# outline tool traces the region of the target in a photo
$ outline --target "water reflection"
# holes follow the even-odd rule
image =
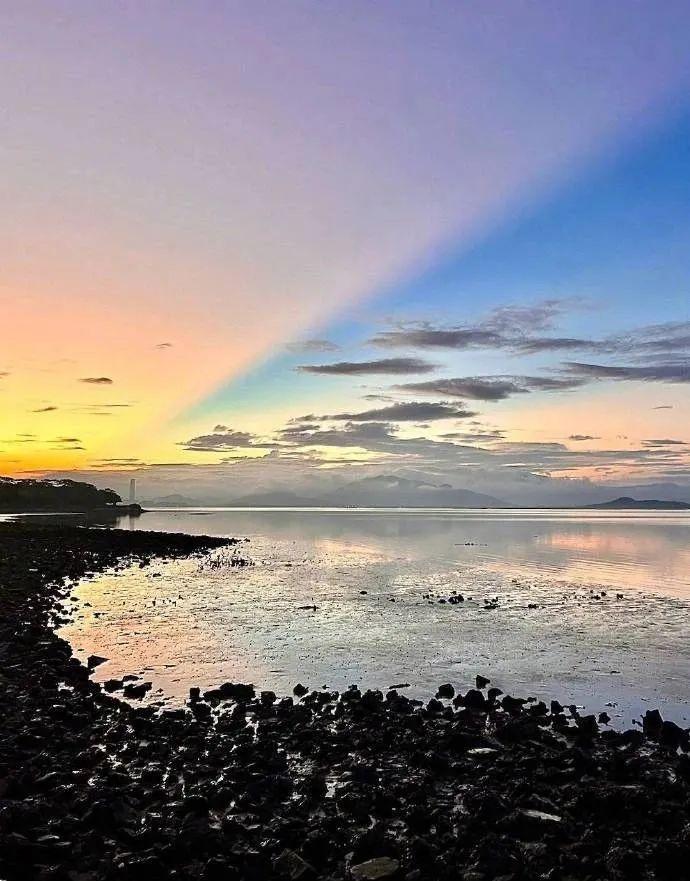
[[[690,691],[686,673],[690,659],[688,616],[690,609],[690,517],[666,514],[618,516],[569,512],[329,511],[153,511],[134,523],[134,527],[250,537],[243,549],[256,564],[249,568],[199,567],[198,561],[179,561],[97,577],[80,585],[75,593],[81,601],[76,618],[63,632],[79,652],[102,654],[111,660],[95,671],[100,679],[135,671],[152,680],[160,695],[183,700],[190,685],[207,686],[229,678],[288,693],[296,681],[342,688],[353,682],[384,688],[397,680],[413,683],[409,693],[427,697],[441,681],[470,682],[479,671],[510,691],[571,699],[599,709],[612,702],[609,712],[625,721],[652,705],[662,704],[667,714],[684,722]],[[455,591],[464,594],[464,604],[439,603]],[[486,605],[495,596],[497,608]]]
[[[665,512],[637,512],[621,513],[546,510],[542,511],[402,510],[225,509],[201,509],[192,511],[152,511],[128,525],[133,528],[261,537],[270,540],[307,542],[316,546],[328,541],[363,555],[374,553],[403,560],[429,560],[436,564],[470,563],[496,570],[503,568],[526,575],[550,573],[564,578],[620,586],[634,586],[690,597],[690,515]]]

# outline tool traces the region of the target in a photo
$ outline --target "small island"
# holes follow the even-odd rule
[[[609,510],[690,510],[690,503],[668,500],[640,500],[630,497],[622,496],[610,501],[586,506],[588,509]]]

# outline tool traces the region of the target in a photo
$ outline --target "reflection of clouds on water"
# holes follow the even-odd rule
[[[598,707],[618,701],[627,715],[661,702],[682,720],[690,693],[685,674],[690,657],[687,618],[690,607],[688,522],[672,518],[608,518],[564,516],[489,516],[453,513],[255,512],[226,511],[199,518],[186,513],[145,515],[140,527],[251,536],[251,542],[241,548],[257,564],[251,568],[200,567],[197,561],[177,561],[100,577],[79,585],[80,615],[63,633],[78,650],[111,658],[95,672],[102,679],[152,667],[145,675],[169,696],[184,697],[190,685],[210,685],[226,678],[289,692],[296,681],[342,688],[353,682],[384,687],[402,678],[412,684],[411,692],[427,697],[442,680],[468,683],[481,671],[507,690],[576,699]],[[454,605],[437,603],[455,590],[464,594],[465,603]],[[487,610],[484,600],[496,596],[498,608]]]

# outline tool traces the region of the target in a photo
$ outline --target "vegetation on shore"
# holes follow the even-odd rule
[[[121,497],[111,489],[99,489],[92,484],[70,480],[49,480],[19,479],[0,477],[0,512],[16,513],[25,512],[86,512],[101,508],[111,508],[121,503]]]

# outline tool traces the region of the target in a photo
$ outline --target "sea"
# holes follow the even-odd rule
[[[687,727],[690,715],[690,512],[646,511],[395,509],[274,509],[200,508],[153,510],[137,518],[121,517],[118,527],[237,537],[238,544],[196,558],[134,566],[88,578],[74,585],[69,604],[73,620],[60,631],[81,658],[93,653],[109,658],[94,673],[101,680],[133,673],[153,683],[148,702],[175,707],[186,699],[190,686],[211,687],[225,681],[247,682],[288,696],[298,681],[310,688],[397,688],[408,696],[428,700],[444,682],[465,691],[480,673],[508,694],[579,705],[591,712],[607,712],[613,726],[626,727],[652,707]]]

